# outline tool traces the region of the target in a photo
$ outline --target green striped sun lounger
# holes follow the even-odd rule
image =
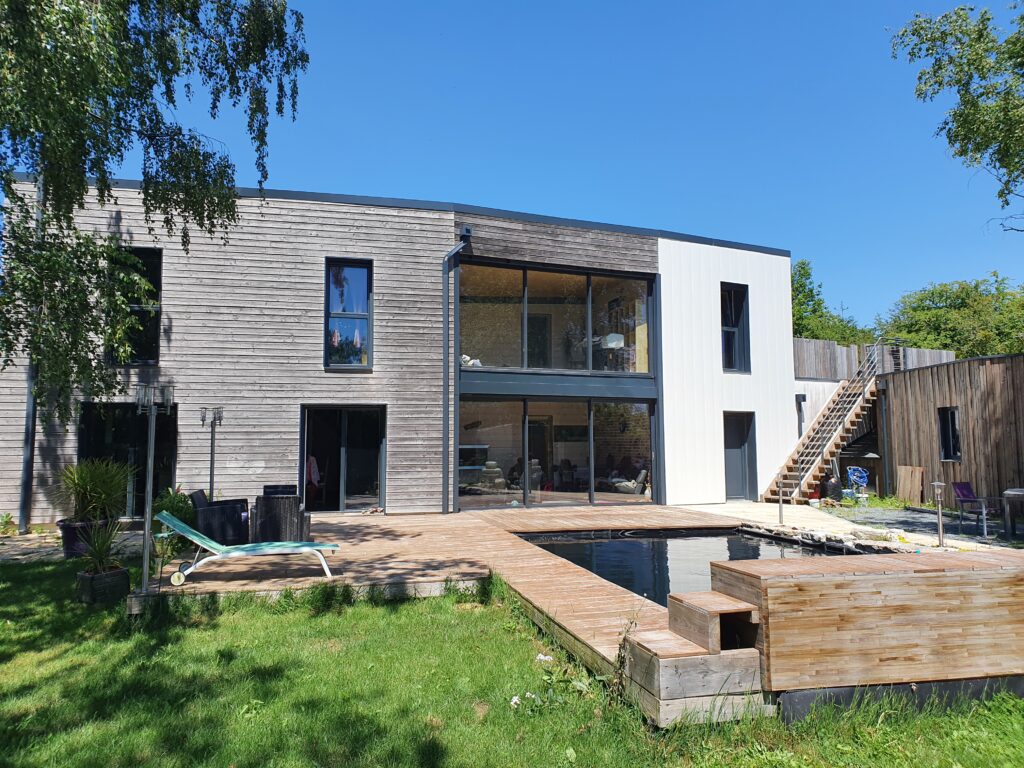
[[[340,547],[336,544],[313,542],[269,542],[230,546],[222,545],[189,526],[165,510],[156,515],[155,519],[165,525],[175,533],[191,541],[198,546],[196,557],[191,564],[183,563],[171,577],[171,583],[176,586],[183,584],[187,576],[197,569],[200,565],[221,559],[244,557],[284,555],[310,553],[318,558],[327,577],[331,578],[332,574],[323,555],[324,551],[335,551]],[[204,551],[210,554],[202,556]]]

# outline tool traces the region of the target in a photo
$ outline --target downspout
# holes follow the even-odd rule
[[[458,266],[458,259],[455,258],[467,243],[470,232],[464,226],[459,242],[447,252],[442,261],[442,300],[444,312],[442,327],[442,389],[443,428],[442,461],[442,513],[449,513],[449,481],[450,411],[449,389],[450,385],[450,336],[451,300],[449,282],[451,271]]]

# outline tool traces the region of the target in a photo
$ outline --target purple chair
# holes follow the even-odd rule
[[[980,523],[983,537],[987,538],[987,516],[991,508],[997,511],[1001,508],[1001,499],[996,497],[978,497],[975,493],[970,482],[954,482],[952,486],[959,514],[959,531],[962,535],[964,513],[978,515],[976,523]]]

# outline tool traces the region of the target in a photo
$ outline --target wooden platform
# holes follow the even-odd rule
[[[982,553],[936,553],[724,562],[711,563],[712,589],[756,605],[761,618],[756,645],[762,656],[762,685],[770,691],[964,679],[1024,673],[1024,551],[1002,550]]]

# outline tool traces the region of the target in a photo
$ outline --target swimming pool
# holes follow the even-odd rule
[[[603,578],[662,605],[667,605],[668,593],[702,591],[711,589],[709,563],[713,561],[813,557],[840,554],[780,540],[734,532],[694,534],[684,531],[642,532],[632,534],[604,532],[597,534],[524,535],[523,538],[598,575]]]

